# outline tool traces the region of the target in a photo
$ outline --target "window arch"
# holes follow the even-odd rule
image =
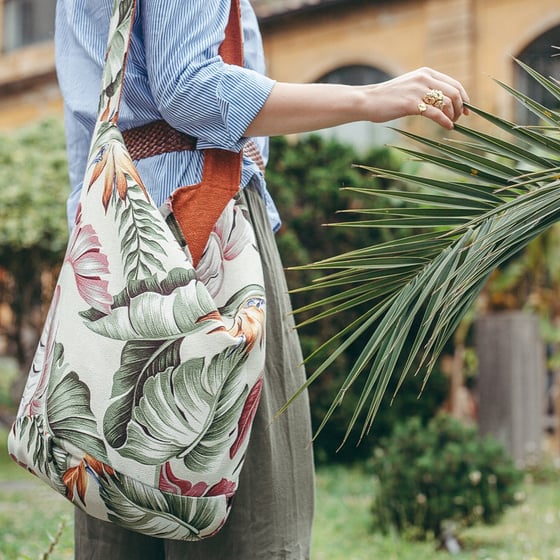
[[[365,85],[371,83],[375,83],[387,80],[392,76],[377,68],[365,65],[348,65],[336,69],[322,76],[318,81],[324,83],[329,83],[353,85]]]
[[[560,80],[560,51],[553,46],[559,46],[560,24],[540,36],[532,42],[516,57],[546,77],[551,76]],[[515,87],[536,101],[552,108],[559,108],[556,99],[515,63]],[[519,104],[516,104],[516,120],[522,124],[537,124],[537,117]]]

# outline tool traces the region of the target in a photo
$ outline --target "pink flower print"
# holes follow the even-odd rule
[[[113,300],[111,295],[107,292],[108,282],[102,278],[109,273],[107,256],[101,252],[101,247],[98,236],[90,224],[82,225],[81,220],[81,206],[77,214],[76,224],[73,231],[65,261],[70,264],[74,272],[78,291],[83,300],[93,308],[106,314],[110,313]]]
[[[222,478],[218,483],[209,488],[205,495],[206,496],[216,496],[225,495],[228,500],[234,496],[236,489],[235,483],[224,478]]]
[[[215,225],[196,270],[198,279],[203,282],[214,298],[219,292],[224,282],[224,272],[223,261],[233,261],[252,241],[252,230],[244,218],[241,210],[232,200],[222,213]]]
[[[230,450],[230,458],[233,458],[242,446],[251,430],[252,425],[260,400],[264,380],[262,375],[257,381],[250,393],[245,403],[244,408],[238,423],[238,430],[236,439]]]
[[[189,481],[178,478],[173,472],[170,464],[168,461],[160,472],[159,483],[159,490],[183,496],[195,497],[216,496],[225,495],[228,500],[232,498],[236,489],[235,483],[223,478],[216,484],[210,487],[207,483],[201,481],[193,484]]]
[[[220,216],[213,230],[220,239],[224,258],[229,261],[235,259],[252,240],[252,230],[245,219],[239,206],[232,201],[233,209],[228,212],[229,208]]]

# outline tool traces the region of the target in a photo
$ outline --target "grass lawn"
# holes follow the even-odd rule
[[[0,560],[25,560],[30,559],[69,560],[73,559],[72,510],[72,505],[33,476],[14,463],[7,457],[4,433],[0,445]],[[53,548],[52,554],[47,553]]]
[[[466,530],[461,536],[463,547],[462,553],[451,556],[446,552],[437,551],[437,543],[412,543],[402,540],[396,535],[382,535],[372,532],[369,511],[373,488],[371,482],[361,471],[332,467],[318,472],[317,488],[318,506],[314,532],[313,560],[443,560],[450,557],[460,560],[555,560],[560,558],[560,479],[546,484],[534,484],[527,482],[524,489],[526,499],[521,505],[509,510],[498,525],[490,527],[477,527]]]
[[[437,552],[435,543],[412,543],[404,541],[396,535],[382,535],[371,532],[369,509],[373,487],[370,479],[357,469],[331,467],[319,470],[317,478],[317,513],[315,523],[312,560],[443,560],[450,556],[444,552]],[[43,559],[56,560],[70,560],[72,556],[72,506],[59,496],[9,460],[5,447],[5,433],[0,439],[0,559],[5,560]],[[526,500],[523,504],[508,511],[500,524],[493,527],[479,527],[467,530],[462,536],[464,551],[452,557],[461,560],[560,560],[560,479],[554,483],[525,485]],[[57,540],[56,547],[51,544],[53,539]],[[54,549],[47,555],[50,546]]]

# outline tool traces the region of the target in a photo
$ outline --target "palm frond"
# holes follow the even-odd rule
[[[346,438],[365,411],[362,437],[369,430],[391,379],[397,376],[400,385],[407,375],[423,371],[429,374],[443,348],[475,301],[493,271],[560,219],[560,140],[556,139],[560,117],[558,112],[533,101],[529,97],[500,82],[504,89],[547,124],[543,127],[522,127],[473,106],[471,111],[486,121],[486,128],[495,127],[506,133],[507,138],[461,125],[455,127],[461,138],[443,142],[398,130],[406,140],[420,145],[421,149],[398,147],[402,152],[426,165],[444,170],[456,177],[447,181],[427,174],[417,175],[363,166],[374,177],[397,181],[408,188],[396,191],[387,191],[377,188],[358,190],[362,196],[388,200],[385,208],[372,207],[351,211],[360,214],[361,220],[330,224],[334,227],[373,228],[415,228],[418,232],[405,238],[355,250],[298,268],[323,271],[324,275],[300,290],[336,289],[335,293],[295,312],[315,313],[304,324],[327,319],[340,312],[368,303],[369,309],[313,353],[330,351],[325,361],[312,373],[307,382],[285,407],[332,365],[340,354],[360,340],[361,350],[318,429],[322,429],[354,383],[361,378],[363,388],[346,433]],[[526,71],[560,101],[560,88],[557,82],[543,76],[519,62]],[[390,203],[395,200],[410,203],[405,209]]]

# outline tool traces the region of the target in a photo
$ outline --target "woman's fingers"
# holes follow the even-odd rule
[[[446,109],[448,109],[448,116],[455,122],[464,112],[464,102],[468,100],[462,95],[460,90],[456,89],[445,89],[445,95]]]
[[[447,75],[434,70],[432,70],[434,77],[440,81],[445,83],[452,87],[453,89],[457,91],[462,101],[469,102],[469,97],[466,91],[461,83],[453,78]]]
[[[444,94],[442,90],[438,89],[429,89],[422,97],[422,101],[417,105],[421,114],[433,120],[447,122],[448,119],[451,122],[455,122],[462,112],[462,103],[453,98],[453,92],[450,92],[450,96]],[[444,116],[448,118],[446,119],[439,119]],[[429,106],[430,111],[425,114]]]
[[[453,125],[454,121],[445,111],[431,105],[427,105],[423,103],[419,103],[419,114],[435,122],[444,128],[449,130],[453,129]]]
[[[446,128],[452,128],[454,122],[463,114],[467,114],[468,112],[463,103],[470,101],[468,95],[461,83],[449,76],[428,68],[420,69],[423,84],[429,84],[429,89],[426,90],[422,97],[422,102],[426,104],[431,110],[422,112],[422,114]]]

